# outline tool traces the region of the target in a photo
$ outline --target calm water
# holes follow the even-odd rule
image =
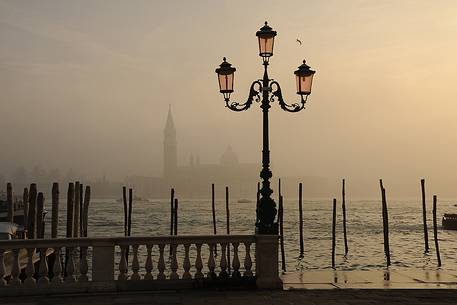
[[[284,204],[286,262],[288,271],[331,268],[331,236],[332,204],[330,200],[304,201],[303,208],[304,213],[305,255],[303,259],[299,259],[298,208],[296,201],[287,200]],[[349,250],[347,258],[343,256],[344,252],[341,205],[337,211],[337,269],[352,270],[367,270],[383,268],[385,264],[383,245],[381,206],[380,201],[347,201],[347,223]],[[431,252],[425,255],[423,237],[421,204],[419,200],[413,201],[401,201],[389,200],[390,241],[392,268],[421,268],[432,269],[436,268],[436,259],[433,240],[431,204],[428,208],[429,241]],[[152,200],[147,203],[134,203],[132,222],[132,235],[151,236],[167,235],[169,231],[169,202],[165,200]],[[113,236],[123,236],[123,204],[110,200],[93,200],[91,203],[89,221],[89,237]],[[212,234],[212,223],[211,204],[209,200],[181,200],[179,208],[179,223],[178,234]],[[440,201],[438,209],[440,246],[443,270],[457,270],[457,242],[457,231],[441,230],[441,217],[443,213],[457,211],[453,201]],[[231,216],[231,234],[252,234],[254,229],[255,211],[255,203],[240,203],[232,202],[230,210]],[[218,235],[226,232],[225,220],[225,202],[217,201],[216,206]],[[65,207],[61,211],[59,236],[65,236]]]

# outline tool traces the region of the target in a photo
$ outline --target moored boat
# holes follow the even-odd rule
[[[238,203],[251,203],[254,201],[247,199],[243,199],[245,198],[237,200]]]
[[[19,229],[19,225],[15,224],[16,223],[4,222],[0,222],[0,240],[10,240],[20,238],[20,233],[24,230],[20,231]]]
[[[150,201],[148,199],[136,196],[134,196],[133,201],[133,202],[137,202],[146,203]],[[116,202],[121,203],[123,202],[123,198],[118,198],[120,199],[116,199]],[[128,197],[127,200],[128,202]]]
[[[449,213],[445,213],[442,219],[442,225],[443,229],[450,230],[457,230],[457,214]]]

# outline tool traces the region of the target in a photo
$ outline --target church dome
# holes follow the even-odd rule
[[[239,162],[238,157],[232,149],[230,145],[229,145],[226,150],[222,155],[220,159],[220,164],[223,165],[237,165]]]

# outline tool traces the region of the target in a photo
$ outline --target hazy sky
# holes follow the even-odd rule
[[[68,168],[72,167],[92,177],[104,175],[119,178],[129,175],[162,175],[162,133],[168,107],[171,103],[178,134],[179,163],[188,163],[190,153],[199,154],[202,162],[216,162],[230,143],[242,162],[259,162],[261,154],[261,111],[256,104],[248,112],[234,113],[225,108],[214,71],[224,55],[236,68],[234,100],[245,101],[251,81],[261,77],[262,70],[255,33],[266,19],[278,33],[269,76],[279,81],[289,103],[298,101],[293,72],[303,59],[317,71],[306,111],[294,114],[283,112],[275,103],[271,110],[271,152],[275,173],[324,176],[335,182],[344,177],[356,184],[370,183],[376,190],[378,177],[384,177],[386,186],[416,183],[423,176],[432,180],[436,192],[453,190],[457,183],[457,1],[265,1],[88,1],[64,0],[44,1],[0,0],[0,129],[1,135],[0,164],[7,173],[17,165]],[[296,41],[298,37],[304,44],[300,47]]]

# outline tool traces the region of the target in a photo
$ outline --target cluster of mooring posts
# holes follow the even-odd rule
[[[49,272],[50,276],[66,267],[73,258],[74,254],[68,255],[74,250],[68,247],[65,252],[65,261],[60,257],[62,253],[60,249],[48,248],[37,248],[32,251],[26,249],[9,251],[0,248],[0,287],[6,284],[5,277],[14,285],[20,285],[22,279],[26,283],[31,283],[31,278],[27,279],[27,275],[37,277],[40,272]],[[12,241],[19,242],[20,240],[29,242],[45,240],[45,217],[48,212],[45,208],[45,199],[44,192],[39,191],[35,182],[24,188],[21,201],[16,200],[17,205],[13,203],[14,194],[12,184],[7,183],[7,203],[8,209],[6,222],[11,224],[17,231],[10,231]],[[77,182],[68,184],[67,199],[66,238],[87,237],[90,196],[90,186],[86,186],[85,191],[83,184]],[[51,194],[51,226],[50,239],[58,239],[60,191],[58,183],[53,183]],[[53,270],[47,269],[47,264],[55,265]],[[79,257],[87,255],[82,248]]]
[[[383,240],[385,257],[387,266],[391,266],[389,235],[389,223],[388,208],[386,196],[386,189],[384,188],[382,179],[380,179],[381,201],[381,206],[383,225]],[[282,270],[286,272],[284,244],[283,215],[284,211],[283,202],[283,197],[281,194],[281,179],[279,179],[279,196],[278,219],[280,230],[280,246],[282,265]],[[300,250],[299,259],[304,256],[303,225],[303,197],[302,183],[299,183],[298,190],[299,236],[299,244]],[[347,233],[346,202],[346,187],[345,178],[342,181],[342,208],[344,251],[345,258],[349,251]],[[421,186],[424,240],[424,252],[428,253],[430,249],[428,241],[428,235],[426,209],[425,179],[421,179]],[[331,267],[335,270],[336,228],[337,204],[337,199],[333,197],[332,206],[332,231],[331,260]],[[437,196],[433,194],[433,228],[435,248],[437,259],[437,265],[441,268],[441,261],[438,236],[437,223]]]
[[[384,252],[387,266],[391,266],[389,234],[389,223],[388,208],[386,194],[382,179],[380,179],[381,201],[381,207],[383,226],[383,238]],[[281,178],[278,181],[278,212],[277,217],[279,228],[279,247],[281,259],[281,268],[284,273],[286,270],[286,255],[284,241],[284,199],[281,190]],[[305,253],[304,241],[303,212],[303,186],[301,182],[298,185],[298,213],[299,223],[298,228],[299,234],[299,254],[298,259],[303,258]],[[342,178],[341,206],[342,216],[344,251],[344,256],[347,257],[349,251],[347,227],[346,186],[346,180]],[[332,213],[331,266],[334,270],[336,266],[336,230],[337,208],[337,199],[333,197],[332,204]],[[178,212],[178,199],[174,198],[175,194],[174,188],[171,189],[170,212],[170,235],[177,235]],[[428,240],[427,218],[426,213],[425,179],[421,179],[421,190],[424,236],[425,254],[430,251]],[[437,196],[433,194],[433,227],[435,247],[437,257],[438,267],[441,266],[437,228],[437,219],[436,212]],[[213,234],[217,235],[215,200],[215,183],[211,184],[211,200],[212,220]],[[225,193],[226,225],[226,234],[230,235],[229,187],[225,186]],[[259,202],[260,196],[260,183],[257,183],[257,203]],[[230,249],[226,249],[227,261],[230,262]],[[217,256],[217,246],[214,249],[214,255]],[[170,248],[170,256],[172,251]]]
[[[37,183],[31,183],[29,187],[24,188],[22,194],[22,200],[18,200],[18,196],[14,195],[13,188],[11,183],[7,183],[7,204],[8,208],[6,222],[24,227],[22,233],[19,237],[23,239],[43,239],[45,235],[45,217],[48,212],[45,208],[45,199],[44,192],[37,190]],[[87,237],[88,220],[89,212],[88,214],[91,193],[90,186],[87,185],[84,192],[84,185],[79,182],[72,182],[68,184],[67,199],[66,238],[77,237]],[[51,238],[58,238],[58,233],[59,207],[60,195],[58,183],[53,183],[51,194]]]
[[[84,192],[84,185],[78,181],[74,183],[70,182],[68,186],[67,195],[67,208],[66,237],[68,238],[87,237],[88,231],[88,227],[89,207],[91,195],[91,187],[87,185]],[[57,201],[59,197],[58,192],[58,185],[56,182],[53,187],[53,196]],[[57,222],[58,218],[58,200],[55,204],[56,213],[52,220]]]
[[[384,239],[384,249],[386,260],[387,267],[391,265],[390,255],[389,232],[389,224],[388,209],[386,195],[386,189],[384,188],[382,179],[380,179],[381,200],[382,206],[383,231]],[[423,221],[424,235],[424,252],[428,253],[430,249],[428,242],[428,231],[427,226],[425,186],[425,179],[421,179],[421,189]],[[435,246],[435,250],[437,257],[437,264],[439,268],[441,265],[441,259],[440,254],[437,227],[436,204],[437,206],[437,196],[433,194],[433,226]]]
[[[178,198],[175,198],[175,189],[171,187],[170,196],[170,236],[174,236],[178,235],[178,210],[179,202]],[[216,212],[215,189],[215,185],[214,182],[211,186],[211,200],[212,220],[213,234],[217,236]],[[226,234],[230,236],[230,218],[229,195],[229,188],[227,185],[225,188],[225,200],[226,222]],[[228,247],[227,252],[228,269],[230,270],[230,250]],[[217,256],[217,246],[215,246],[214,251],[215,256]],[[172,254],[172,250],[170,248],[170,255]]]

